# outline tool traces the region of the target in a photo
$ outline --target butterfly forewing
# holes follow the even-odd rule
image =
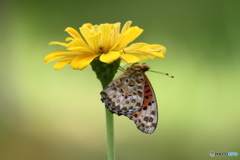
[[[107,88],[100,93],[102,98],[101,99],[105,104],[106,107],[113,113],[120,115],[125,115],[130,119],[134,121],[138,129],[145,133],[153,133],[156,128],[157,124],[158,116],[157,104],[154,92],[152,87],[146,75],[145,76],[145,72],[151,68],[145,64],[139,65],[141,64],[133,64],[131,67],[127,68],[126,72],[121,75],[117,78],[112,81],[107,87]]]

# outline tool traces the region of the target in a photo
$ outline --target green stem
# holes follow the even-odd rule
[[[115,160],[115,153],[114,136],[114,119],[113,115],[109,110],[108,108],[105,108],[106,121],[106,125],[107,139],[107,144],[108,156],[108,160]],[[102,83],[103,90],[104,89],[107,87],[108,83],[107,84],[105,80],[104,82],[100,82]]]
[[[112,81],[115,74],[116,73],[120,63],[120,59],[119,59],[114,62],[110,64],[107,64],[102,62],[97,59],[91,63],[91,64],[93,71],[95,71],[96,74],[102,85],[103,91],[107,86],[111,81]],[[106,120],[107,141],[108,159],[109,160],[115,160],[115,153],[114,136],[114,120],[113,115],[109,110],[108,108],[105,108]]]
[[[115,152],[114,137],[114,121],[113,114],[110,112],[109,111],[106,107],[105,109],[106,115],[106,124],[107,134],[107,138],[108,154],[108,160],[115,160]]]

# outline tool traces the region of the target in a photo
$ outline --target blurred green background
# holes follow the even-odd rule
[[[63,30],[67,27],[77,28],[86,23],[96,24],[121,22],[123,24],[129,20],[133,20],[133,25],[144,29],[143,33],[135,42],[141,42],[161,44],[167,47],[166,59],[150,60],[146,62],[155,71],[167,72],[176,77],[172,79],[158,74],[148,72],[147,74],[155,90],[159,106],[160,115],[158,127],[154,134],[148,135],[140,132],[128,118],[115,116],[116,158],[124,160],[147,160],[212,159],[209,155],[210,151],[223,152],[240,152],[239,126],[240,120],[239,95],[240,87],[239,83],[240,55],[240,1],[228,0],[166,0],[144,1],[131,0],[111,1],[95,1],[91,0],[67,1],[39,1],[13,0],[0,2],[1,38],[1,64],[0,71],[1,75],[0,106],[0,160],[102,160],[107,159],[106,148],[105,114],[103,105],[100,100],[101,86],[90,66],[82,71],[73,70],[68,66],[56,72],[53,68],[54,62],[44,65],[42,60],[48,53],[66,48],[57,45],[48,46],[49,41],[63,41],[69,35]],[[214,157],[214,159],[231,159],[228,157]],[[239,160],[239,156],[231,158]],[[118,72],[117,76],[122,73]]]

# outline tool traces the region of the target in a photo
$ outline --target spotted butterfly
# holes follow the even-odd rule
[[[138,129],[143,132],[149,134],[154,132],[157,126],[158,120],[158,110],[156,98],[155,94],[150,82],[145,74],[150,68],[147,64],[141,64],[135,63],[131,65],[133,66],[128,67],[124,73],[114,80],[100,93],[102,102],[105,102],[105,107],[109,108],[110,112],[114,113],[120,116],[121,115],[127,116],[129,119],[134,121]]]

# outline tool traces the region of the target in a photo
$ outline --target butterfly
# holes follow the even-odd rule
[[[124,73],[115,79],[100,93],[101,97],[101,101],[105,103],[105,107],[109,108],[110,112],[114,113],[120,116],[123,115],[134,121],[138,129],[143,132],[150,134],[154,132],[157,126],[158,120],[158,109],[156,97],[152,86],[148,78],[145,74],[150,68],[147,64],[143,63],[143,64],[134,63],[132,66],[128,67]]]

